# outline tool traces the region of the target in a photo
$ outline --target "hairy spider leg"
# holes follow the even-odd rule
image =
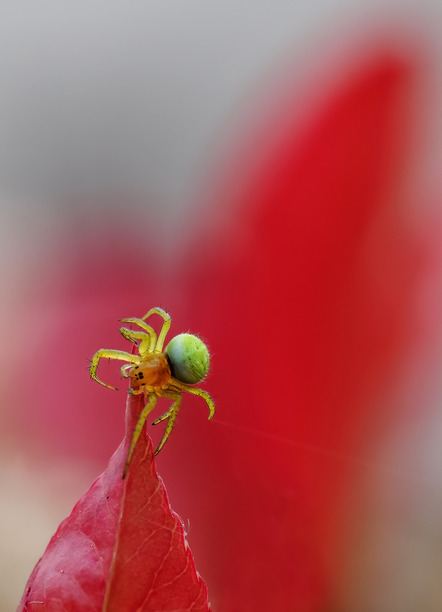
[[[153,422],[152,425],[156,425],[165,420],[168,419],[168,422],[164,432],[163,436],[154,453],[155,456],[160,452],[173,429],[174,425],[182,400],[182,392],[170,393],[166,391],[162,392],[161,391],[157,394],[161,397],[164,397],[176,400],[169,409],[169,410]]]
[[[143,322],[153,314],[157,314],[162,317],[164,321],[155,347],[155,352],[162,352],[165,339],[171,325],[171,316],[163,309],[158,307],[154,307],[147,312],[142,318]]]
[[[142,320],[138,318],[132,317],[130,318],[121,319],[120,321],[126,323],[131,323],[137,325],[143,329],[150,337],[150,342],[148,350],[149,352],[153,352],[157,341],[157,335],[153,328]]]
[[[127,329],[129,328],[122,327],[119,331],[124,338],[132,342],[136,345],[141,356],[143,356],[152,351],[150,350],[150,346],[152,338],[147,333],[143,332],[135,331]],[[138,340],[140,342],[138,345]]]
[[[127,378],[131,377],[130,376],[130,372],[134,366],[132,365],[134,364],[126,364],[122,366],[120,370],[122,377]],[[138,395],[146,393],[146,389],[144,386],[137,389],[133,389],[131,386],[128,390],[128,394],[131,395]]]
[[[137,395],[141,395],[145,393],[145,391],[143,388],[137,389],[129,388],[128,390],[128,394],[133,396]]]
[[[133,366],[132,364],[126,364],[122,366],[120,370],[122,377],[127,378],[129,378],[129,373]]]
[[[90,378],[94,380],[104,386],[116,390],[118,389],[103,382],[97,377],[96,373],[98,366],[99,360],[102,358],[106,358],[119,360],[124,361],[128,361],[134,364],[138,364],[141,360],[141,357],[138,355],[133,355],[124,351],[111,350],[105,349],[101,349],[96,352],[92,359],[90,369]]]
[[[123,479],[125,478],[133,453],[137,442],[139,438],[144,425],[146,420],[149,413],[154,409],[157,402],[158,398],[155,394],[151,394],[147,403],[141,413],[138,420],[133,433],[131,443],[127,457],[123,474]]]
[[[170,386],[179,390],[184,391],[203,398],[206,402],[209,409],[209,420],[212,419],[215,413],[215,405],[209,393],[199,388],[191,386],[181,382],[174,378],[173,378]]]

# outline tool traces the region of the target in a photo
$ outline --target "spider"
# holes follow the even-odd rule
[[[134,450],[148,415],[155,407],[158,399],[163,397],[174,400],[168,411],[154,421],[153,426],[167,419],[167,425],[163,436],[154,454],[157,455],[163,447],[173,428],[182,400],[183,391],[202,397],[209,407],[209,420],[215,415],[215,404],[207,392],[191,385],[202,381],[208,372],[210,359],[208,349],[202,340],[196,336],[188,333],[182,333],[172,338],[163,352],[163,345],[171,324],[171,316],[160,307],[153,307],[141,318],[124,318],[121,322],[136,325],[144,331],[136,331],[123,327],[119,330],[124,338],[134,343],[138,349],[138,355],[119,350],[101,349],[93,356],[90,368],[90,378],[111,389],[117,389],[99,380],[96,374],[100,358],[113,359],[130,362],[121,367],[122,376],[130,379],[131,386],[128,392],[132,395],[144,394],[147,402],[140,415],[134,430],[123,474],[125,478]],[[157,314],[163,318],[163,324],[158,337],[152,327],[145,322],[152,314]]]

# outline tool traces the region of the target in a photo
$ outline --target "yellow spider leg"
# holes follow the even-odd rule
[[[130,371],[132,370],[133,366],[132,364],[127,364],[122,366],[120,370],[121,374],[124,378],[129,378],[130,376]],[[146,393],[146,387],[144,386],[138,389],[135,389],[131,387],[128,390],[128,394],[133,395],[138,395]]]
[[[143,330],[149,334],[150,340],[149,351],[153,352],[157,339],[157,335],[153,328],[142,320],[138,318],[132,317],[130,318],[121,319],[120,321],[126,323],[131,323],[137,325],[143,329]]]
[[[128,394],[131,395],[140,395],[145,393],[145,391],[143,388],[139,389],[128,388]]]
[[[141,341],[138,347],[138,350],[141,355],[144,355],[150,351],[150,346],[152,339],[149,335],[144,332],[139,332],[135,331],[122,327],[119,331],[124,338],[136,344],[137,344],[137,339]]]
[[[181,391],[177,391],[169,392],[166,390],[158,390],[157,393],[158,397],[171,399],[175,400],[182,395]],[[173,406],[153,422],[152,425],[156,425],[163,421],[170,416]]]
[[[129,373],[133,366],[132,364],[126,364],[122,366],[120,370],[122,377],[127,378],[129,378]]]
[[[112,389],[117,390],[117,388],[110,386],[98,379],[96,373],[99,361],[102,358],[117,359],[115,360],[128,361],[135,364],[140,363],[140,357],[137,355],[133,355],[123,351],[101,349],[96,352],[92,359],[90,369],[90,375],[91,379],[95,380],[100,384],[104,386]]]
[[[208,406],[209,410],[209,420],[212,419],[215,413],[215,405],[210,395],[205,391],[199,388],[190,386],[175,379],[173,379],[172,383],[170,384],[179,389],[201,397],[205,400]]]
[[[163,347],[166,336],[170,328],[171,324],[171,317],[167,312],[162,309],[158,307],[154,307],[147,312],[142,318],[143,322],[153,314],[157,314],[163,318],[164,322],[157,341],[155,348],[155,352],[162,352]]]
[[[182,401],[182,395],[181,392],[178,396],[174,395],[162,395],[165,397],[175,397],[175,401],[167,412],[157,419],[152,425],[155,425],[168,418],[168,422],[164,432],[164,434],[154,454],[156,455],[160,452],[173,429],[176,418]]]
[[[147,417],[150,412],[154,409],[158,399],[156,395],[152,394],[149,398],[148,402],[142,411],[140,415],[137,423],[134,430],[132,437],[131,443],[127,457],[123,474],[123,480],[125,477],[136,445],[139,438]]]
[[[156,425],[167,419],[170,415],[171,412],[170,409],[167,411],[153,422],[152,421],[152,425]]]

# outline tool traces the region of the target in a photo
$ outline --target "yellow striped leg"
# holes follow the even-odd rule
[[[199,388],[190,386],[175,379],[172,380],[171,385],[179,390],[184,391],[203,398],[206,402],[208,406],[209,410],[209,420],[212,419],[215,413],[215,405],[209,393]]]
[[[163,436],[154,454],[156,455],[160,452],[173,429],[176,418],[182,401],[182,397],[181,393],[177,396],[171,395],[176,398],[170,409],[155,421],[154,421],[153,425],[159,424],[161,422],[168,419],[168,422]],[[163,397],[170,397],[168,394],[167,396],[162,394]]]
[[[163,347],[166,336],[170,328],[171,324],[171,318],[169,314],[163,309],[158,307],[154,307],[147,312],[142,318],[143,322],[153,314],[157,314],[163,318],[164,322],[157,341],[155,348],[155,352],[162,352]]]
[[[139,354],[144,355],[150,351],[150,346],[152,342],[152,337],[144,332],[134,331],[124,327],[121,327],[119,331],[124,338],[134,343],[138,348]],[[139,346],[138,341],[140,341]]]
[[[155,407],[158,398],[155,394],[151,394],[149,398],[148,402],[142,411],[140,415],[137,423],[134,430],[132,437],[131,443],[127,457],[123,474],[123,480],[125,477],[136,445],[139,438],[144,425],[148,415]]]
[[[99,380],[96,374],[100,358],[106,358],[119,360],[124,361],[128,361],[135,364],[139,363],[141,359],[139,355],[133,355],[124,351],[110,350],[105,349],[101,349],[96,352],[92,359],[90,369],[90,377],[94,380],[104,386],[116,390],[118,389]]]
[[[150,340],[149,344],[148,351],[153,352],[154,349],[157,342],[157,335],[153,328],[141,319],[133,317],[129,318],[121,319],[120,321],[125,323],[129,323],[137,325],[143,329],[150,336]],[[138,332],[132,332],[130,329],[130,333],[140,333]],[[121,329],[126,329],[125,327]]]

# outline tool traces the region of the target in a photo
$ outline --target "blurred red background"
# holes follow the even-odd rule
[[[229,133],[205,167],[193,204],[180,213],[152,204],[156,197],[103,194],[93,199],[65,199],[66,218],[54,217],[50,239],[38,241],[38,254],[29,253],[12,282],[14,299],[4,305],[5,345],[2,364],[4,491],[11,491],[11,504],[5,504],[5,531],[13,530],[12,544],[24,581],[44,547],[31,534],[50,532],[106,464],[123,433],[125,390],[114,393],[88,381],[87,361],[98,348],[127,348],[117,332],[120,317],[141,316],[153,305],[165,306],[172,315],[171,335],[189,330],[206,338],[212,352],[212,369],[203,387],[215,396],[217,413],[208,423],[206,406],[199,398],[185,397],[173,434],[157,462],[173,507],[184,520],[198,570],[206,580],[214,611],[352,611],[439,610],[442,601],[436,573],[442,559],[433,542],[441,536],[439,459],[440,435],[438,365],[440,361],[440,266],[438,197],[423,188],[421,164],[425,80],[429,63],[416,38],[367,36],[362,44],[351,43],[349,57],[316,55],[299,94],[299,62],[286,57],[249,92],[245,109],[235,114]],[[118,366],[102,363],[101,378],[118,382]],[[149,428],[155,440],[162,434]]]

